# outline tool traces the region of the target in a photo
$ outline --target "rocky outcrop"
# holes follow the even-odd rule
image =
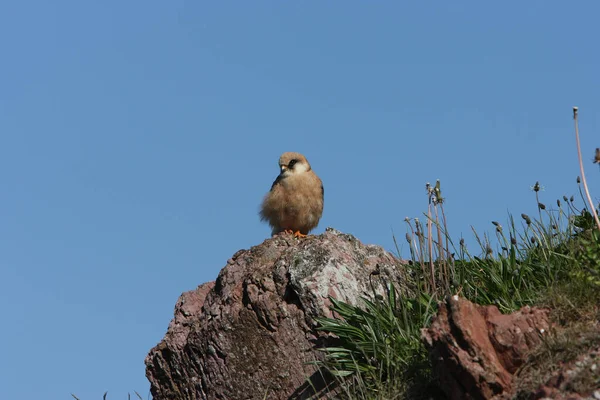
[[[328,296],[356,305],[361,296],[371,296],[374,292],[384,294],[385,283],[391,281],[399,287],[406,287],[406,269],[401,267],[402,262],[378,246],[366,246],[353,237],[328,228],[324,234],[301,239],[282,233],[251,249],[237,252],[221,271],[216,281],[199,286],[196,290],[183,294],[177,303],[174,317],[163,340],[146,357],[146,374],[151,383],[151,391],[154,399],[306,399],[314,390],[324,387],[322,375],[311,362],[322,356],[316,349],[326,343],[328,339],[316,330],[315,317],[330,315]]]
[[[435,373],[449,399],[493,399],[508,398],[512,390],[513,375],[524,362],[529,351],[539,344],[549,327],[548,310],[525,307],[516,313],[504,315],[494,306],[483,306],[477,305],[457,296],[452,296],[442,303],[436,317],[429,328],[423,330],[423,337],[428,348]]]

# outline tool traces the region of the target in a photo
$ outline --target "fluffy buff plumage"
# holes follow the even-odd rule
[[[283,153],[279,160],[280,173],[272,185],[271,189],[266,195],[261,206],[260,217],[262,221],[267,221],[272,228],[273,235],[283,231],[290,231],[299,236],[304,236],[317,226],[323,212],[324,194],[322,182],[314,172],[306,159],[302,154],[291,152]]]

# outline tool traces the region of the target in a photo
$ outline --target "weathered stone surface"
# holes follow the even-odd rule
[[[510,394],[512,387],[512,376],[524,361],[527,353],[540,342],[543,334],[549,328],[548,311],[543,309],[534,309],[526,307],[515,313],[504,315],[494,306],[479,306],[457,296],[451,296],[442,304],[435,319],[429,328],[423,330],[423,337],[429,350],[434,369],[444,391],[450,399],[483,399],[502,398]]]
[[[361,296],[370,296],[374,291],[384,295],[384,282],[391,281],[402,287],[406,273],[400,261],[378,246],[365,246],[352,236],[329,229],[323,234],[299,240],[287,234],[280,234],[251,249],[237,252],[221,271],[216,281],[202,285],[196,290],[183,294],[177,303],[174,317],[164,338],[146,357],[146,374],[151,383],[151,391],[155,399],[305,399],[311,390],[306,378],[311,377],[313,384],[319,386],[320,373],[309,362],[319,358],[321,354],[314,349],[328,340],[316,330],[315,316],[330,316],[328,295],[355,305]],[[371,276],[376,269],[380,274]]]

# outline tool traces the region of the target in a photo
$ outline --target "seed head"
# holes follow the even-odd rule
[[[546,207],[543,203],[539,202],[538,205],[539,209],[544,210],[546,209]]]
[[[522,213],[521,216],[524,219],[528,226],[529,225],[531,224],[531,220],[529,216],[526,214]]]
[[[500,224],[496,221],[492,221],[492,224],[496,227],[496,231],[500,233],[502,233],[502,225]]]

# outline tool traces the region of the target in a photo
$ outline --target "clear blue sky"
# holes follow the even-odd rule
[[[570,107],[579,105],[586,167],[597,198],[600,194],[598,167],[591,163],[594,148],[600,146],[599,2],[429,2],[283,1],[56,1],[5,1],[0,3],[0,337],[3,349],[0,373],[3,399],[69,399],[71,391],[84,400],[99,399],[107,389],[110,399],[125,399],[128,391],[148,392],[143,358],[165,333],[179,294],[215,278],[233,252],[261,243],[270,232],[257,218],[258,205],[278,173],[277,159],[283,151],[302,151],[325,183],[325,212],[316,234],[330,226],[357,236],[362,241],[393,249],[392,229],[403,239],[405,216],[419,216],[426,209],[425,182],[441,179],[447,200],[446,209],[452,235],[471,237],[469,225],[492,232],[491,220],[505,221],[508,213],[535,212],[535,201],[530,187],[538,179],[546,189],[541,195],[549,205],[559,197],[576,193],[577,166]]]

